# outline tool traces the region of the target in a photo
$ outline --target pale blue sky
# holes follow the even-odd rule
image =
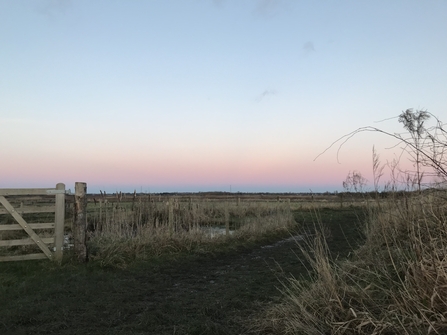
[[[4,1],[0,6],[0,187],[45,186],[49,183],[87,181],[91,189],[130,190],[142,188],[157,191],[185,190],[190,191],[214,189],[240,191],[285,191],[332,190],[338,188],[350,170],[359,170],[368,177],[371,171],[371,146],[376,143],[380,151],[389,145],[389,141],[377,136],[360,136],[347,144],[338,164],[333,150],[315,162],[314,158],[334,140],[352,130],[398,114],[407,108],[424,108],[446,121],[447,114],[447,1],[360,1],[222,0],[142,1],[48,0]],[[401,131],[396,120],[379,125],[391,131]]]

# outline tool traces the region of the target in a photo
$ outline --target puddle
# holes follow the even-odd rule
[[[73,238],[72,238],[71,234],[64,234],[63,250],[68,250],[73,248],[74,246],[73,242]],[[56,247],[53,247],[53,251],[55,252],[56,251]]]
[[[303,235],[296,235],[279,241],[273,244],[269,245],[262,246],[261,248],[273,248],[288,242],[296,242],[301,241],[305,238],[304,237]]]
[[[222,227],[201,227],[201,230],[205,232],[206,234],[212,238],[222,235],[225,235],[226,233],[226,228]],[[234,232],[234,230],[229,230],[229,234],[232,235]]]
[[[74,247],[73,240],[71,234],[64,234],[64,241],[63,248],[64,250],[68,250]]]

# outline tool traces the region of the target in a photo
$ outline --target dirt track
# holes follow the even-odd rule
[[[288,239],[282,242],[237,252],[217,255],[200,257],[189,261],[177,262],[171,266],[160,267],[156,273],[136,276],[142,285],[148,285],[146,309],[141,317],[146,320],[147,324],[158,327],[158,332],[168,334],[241,334],[245,332],[248,320],[261,305],[280,297],[281,293],[277,288],[281,286],[280,280],[284,280],[291,275],[298,276],[304,271],[301,263],[295,253],[299,254],[299,248],[293,239]]]
[[[95,266],[66,265],[61,268],[48,268],[37,263],[22,263],[30,265],[12,264],[4,267],[0,277],[2,285],[0,293],[0,334],[197,334],[247,334],[251,322],[267,304],[277,302],[281,297],[281,282],[292,276],[299,277],[308,273],[301,261],[302,257],[298,243],[294,240],[284,239],[247,248],[242,246],[236,250],[227,250],[213,254],[178,255],[176,259],[153,260],[132,265],[124,270],[114,268],[102,269]],[[353,210],[323,210],[320,217],[331,229],[330,249],[336,254],[346,254],[360,240],[355,222],[359,219]],[[304,224],[311,220],[298,213],[296,220]]]

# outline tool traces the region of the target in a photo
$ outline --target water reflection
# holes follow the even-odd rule
[[[209,236],[212,238],[222,235],[225,235],[226,233],[226,228],[224,227],[201,227],[202,231],[203,231]],[[230,229],[229,232],[229,233],[231,236],[234,232],[235,231]]]

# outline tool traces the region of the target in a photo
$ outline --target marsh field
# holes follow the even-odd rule
[[[277,194],[177,194],[143,195],[134,194],[90,195],[88,199],[88,238],[89,262],[81,265],[73,259],[69,245],[71,205],[67,200],[67,243],[62,266],[46,261],[29,261],[0,263],[0,334],[317,334],[396,334],[441,333],[446,329],[444,293],[447,281],[444,241],[446,226],[443,192],[432,194],[391,194],[385,199],[369,194],[309,194],[305,195]]]

